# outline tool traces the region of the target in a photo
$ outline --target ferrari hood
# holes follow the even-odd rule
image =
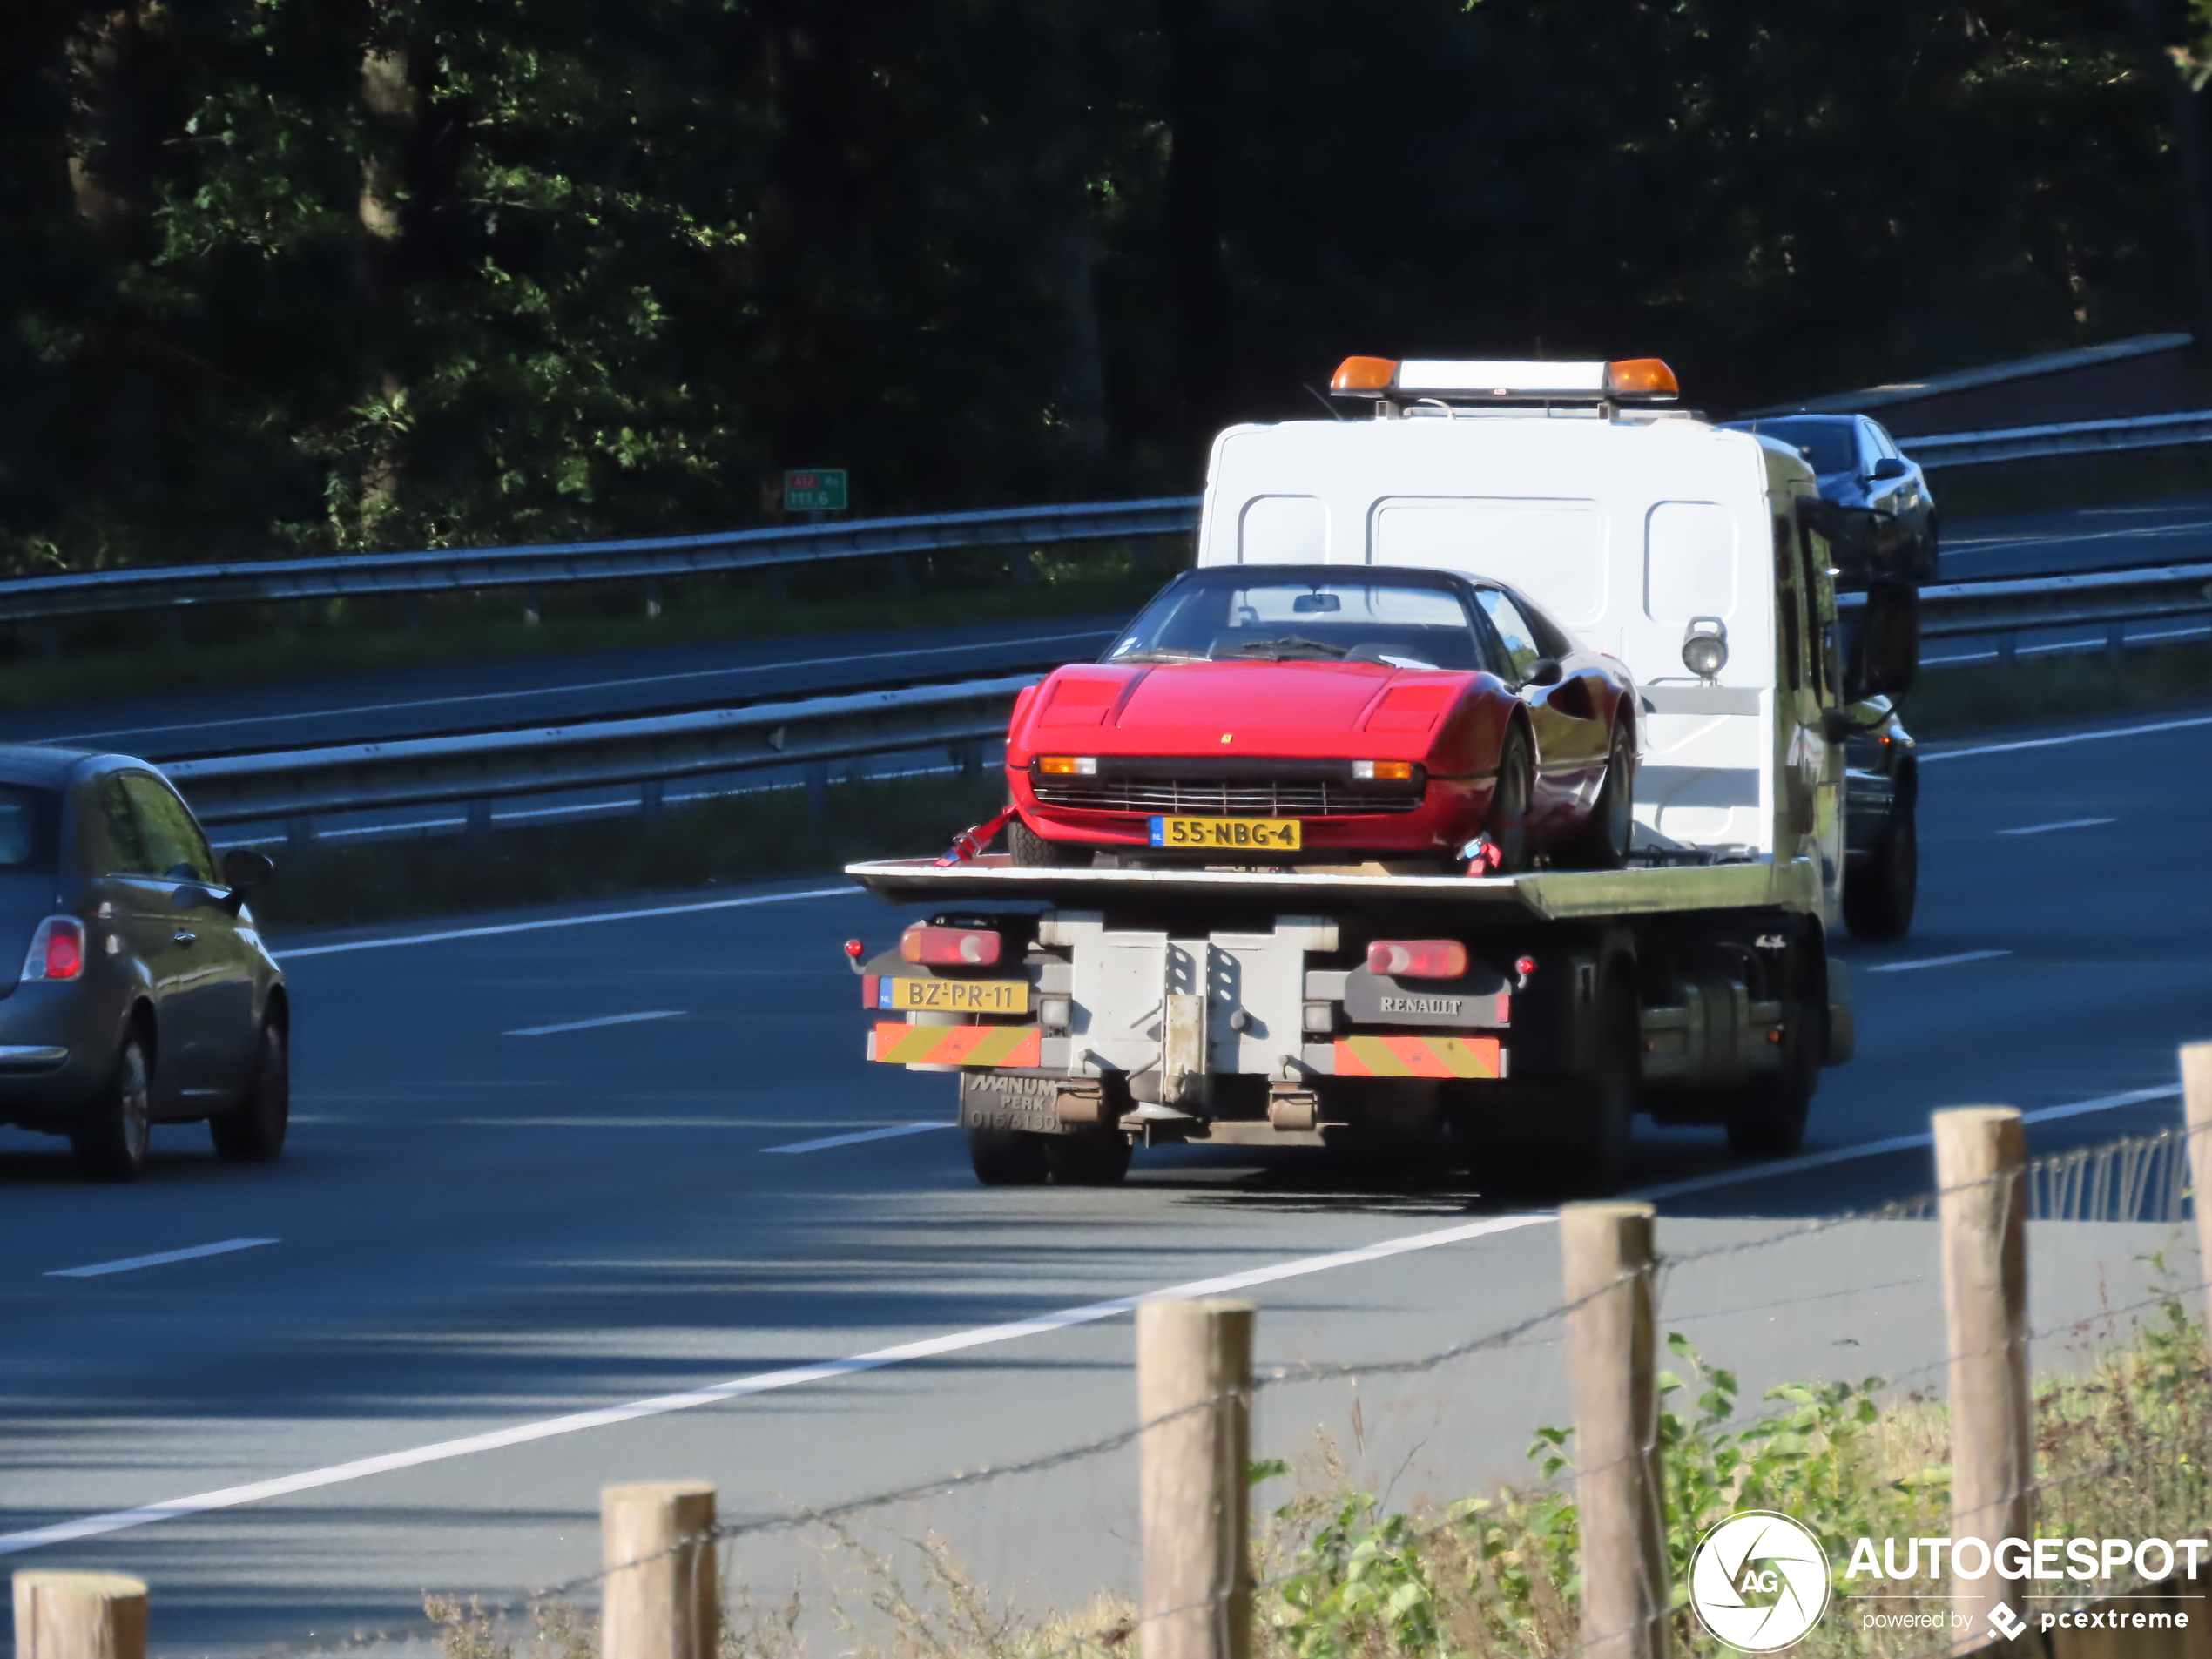
[[[1474,676],[1461,672],[1402,670],[1368,664],[1204,662],[1133,667],[1088,666],[1060,670],[1041,689],[1029,714],[1026,744],[1034,752],[1163,755],[1251,755],[1420,754],[1434,728]]]

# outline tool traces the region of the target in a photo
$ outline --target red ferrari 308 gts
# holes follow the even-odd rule
[[[1495,583],[1438,570],[1378,567],[1231,566],[1197,569],[1170,582],[1098,663],[1062,667],[1015,704],[1006,758],[1016,819],[1008,827],[1015,864],[1087,865],[1102,851],[1138,862],[1296,864],[1383,860],[1482,873],[1525,870],[1541,854],[1581,866],[1617,867],[1629,853],[1638,700],[1622,664],[1583,648],[1517,593]]]

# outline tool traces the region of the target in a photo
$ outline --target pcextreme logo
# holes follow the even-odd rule
[[[1719,1641],[1743,1651],[1768,1654],[1791,1646],[1811,1632],[1827,1606],[1830,1587],[1829,1562],[1818,1537],[1795,1519],[1773,1512],[1743,1510],[1719,1521],[1700,1539],[1689,1564],[1689,1603],[1702,1623]]]

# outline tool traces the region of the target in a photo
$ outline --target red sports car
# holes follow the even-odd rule
[[[1232,565],[1198,569],[1170,582],[1097,664],[1062,667],[1015,704],[1006,757],[1016,820],[1008,826],[1013,862],[1026,865],[1089,864],[1102,852],[1143,862],[1296,864],[1390,861],[1485,873],[1524,870],[1541,854],[1586,866],[1618,866],[1629,853],[1638,699],[1621,663],[1584,649],[1514,591],[1447,571],[1382,567]]]

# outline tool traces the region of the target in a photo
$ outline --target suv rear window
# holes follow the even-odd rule
[[[52,874],[57,871],[60,797],[57,792],[21,785],[0,783],[0,873]]]

